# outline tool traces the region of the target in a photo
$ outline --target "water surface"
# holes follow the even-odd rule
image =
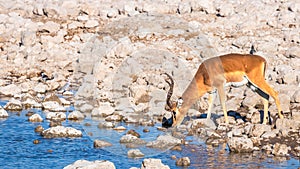
[[[61,168],[80,159],[91,160],[108,160],[114,163],[116,167],[120,169],[134,167],[140,167],[144,158],[136,159],[128,158],[127,155],[128,148],[124,145],[119,143],[120,138],[127,132],[118,132],[113,130],[101,129],[97,127],[99,121],[88,118],[81,122],[74,122],[66,120],[63,124],[65,126],[70,126],[83,131],[83,137],[79,138],[62,138],[46,139],[34,132],[36,126],[41,125],[45,128],[49,128],[49,121],[46,120],[40,123],[33,123],[28,121],[25,115],[29,110],[24,110],[21,112],[9,112],[9,117],[5,119],[0,119],[0,168]],[[206,146],[202,139],[187,136],[187,140],[192,141],[189,145],[182,147],[182,151],[177,151],[166,149],[163,150],[148,148],[144,146],[138,147],[145,155],[145,158],[157,158],[161,159],[163,163],[169,165],[170,168],[182,168],[175,165],[175,161],[170,157],[173,155],[180,157],[188,156],[191,160],[191,165],[187,168],[295,168],[299,167],[299,160],[294,158],[269,158],[262,154],[237,154],[229,153],[228,149],[225,144],[217,147]],[[141,131],[146,127],[119,123],[128,129],[135,129],[141,135],[141,139],[148,141],[153,141],[159,135],[168,133],[157,130],[158,124],[153,127],[147,127],[150,131],[148,134]],[[112,147],[101,149],[97,149],[93,148],[93,143],[94,139],[104,140],[113,143]],[[45,114],[40,110],[34,109],[30,110],[39,113],[45,120]],[[35,139],[41,140],[39,144],[32,144]],[[90,123],[92,126],[85,126],[84,123]],[[4,106],[6,102],[2,101],[0,105]],[[94,133],[90,137],[88,133]]]

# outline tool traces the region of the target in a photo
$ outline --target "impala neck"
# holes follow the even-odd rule
[[[198,81],[203,79],[200,79],[196,81],[194,77],[192,81],[189,85],[185,91],[182,96],[183,102],[182,106],[180,108],[180,114],[183,119],[189,109],[204,93],[200,93],[198,92],[202,90],[199,90],[199,88],[201,83],[202,82]]]

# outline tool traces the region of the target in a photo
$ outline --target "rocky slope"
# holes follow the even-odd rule
[[[7,110],[18,110],[29,107],[42,107],[54,112],[64,111],[62,106],[73,104],[77,111],[107,118],[107,121],[122,120],[129,123],[137,123],[145,125],[152,125],[160,122],[164,109],[167,85],[160,73],[169,72],[175,77],[175,96],[180,96],[191,79],[202,61],[208,58],[229,53],[249,53],[252,45],[256,53],[266,58],[268,62],[266,77],[267,81],[278,91],[282,106],[289,121],[279,121],[274,135],[290,136],[284,129],[290,129],[291,135],[295,135],[294,130],[299,129],[300,77],[300,3],[296,0],[287,1],[263,0],[255,0],[250,2],[245,0],[225,1],[214,0],[210,1],[203,0],[171,1],[166,0],[142,1],[118,1],[118,0],[98,2],[79,0],[51,1],[0,1],[0,92],[1,98],[10,100]],[[247,88],[229,89],[227,104],[229,109],[240,111],[252,124],[243,124],[237,119],[232,119],[232,133],[220,134],[217,139],[230,138],[230,146],[239,141],[234,137],[252,138],[256,123],[260,122],[257,108],[261,105],[255,94]],[[189,115],[198,116],[207,108],[206,95],[190,110]],[[69,100],[45,101],[43,97],[49,93],[62,94]],[[191,120],[194,125],[193,133],[210,137],[206,130],[199,129],[198,123]],[[272,99],[270,109],[272,120],[275,116],[276,108]],[[265,145],[252,139],[249,145],[258,147]],[[220,105],[213,109],[217,115],[221,115]],[[222,124],[222,118],[217,117],[217,124]],[[268,142],[269,147],[276,147],[275,143]],[[299,152],[297,146],[292,152]],[[223,131],[222,126],[218,126],[219,131]],[[264,138],[263,134],[255,137]],[[261,133],[265,133],[270,130],[266,129]],[[274,122],[271,131],[276,126]],[[296,124],[289,127],[289,123]],[[71,91],[77,91],[74,95]],[[248,146],[245,151],[249,150]]]

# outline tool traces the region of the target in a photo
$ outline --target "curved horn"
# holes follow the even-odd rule
[[[172,78],[169,74],[165,73],[164,72],[165,76],[166,74],[167,76],[170,80],[170,82],[166,80],[165,80],[169,85],[170,86],[167,96],[166,102],[170,109],[171,107],[172,109],[172,104],[170,100],[172,96],[173,92],[174,84],[174,82]]]

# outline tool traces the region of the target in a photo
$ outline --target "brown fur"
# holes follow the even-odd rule
[[[225,122],[228,123],[227,112],[225,102],[226,95],[224,89],[225,83],[232,82],[239,82],[243,80],[246,76],[249,81],[275,100],[276,105],[278,109],[278,113],[280,118],[284,118],[281,113],[281,108],[277,92],[269,86],[269,84],[264,80],[266,65],[266,60],[260,56],[256,55],[252,55],[246,54],[247,55],[237,54],[229,54],[221,56],[212,58],[206,60],[201,64],[192,81],[189,85],[185,91],[182,96],[183,102],[182,106],[178,109],[175,105],[171,110],[176,114],[174,118],[173,126],[179,125],[182,121],[186,113],[192,104],[207,92],[210,93],[216,90],[217,90],[223,110],[225,118]],[[266,124],[267,120],[268,104],[268,100],[262,97],[264,105],[264,113],[263,124]],[[213,97],[211,93],[209,99],[209,107],[208,118],[210,118],[210,113],[213,102]]]

